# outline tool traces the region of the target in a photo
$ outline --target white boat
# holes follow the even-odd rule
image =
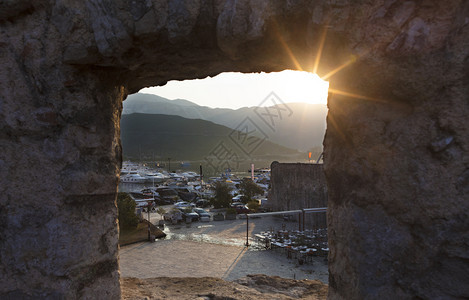
[[[122,165],[121,171],[121,175],[133,174],[137,172],[139,167],[138,165],[129,161],[124,161]]]
[[[182,176],[177,173],[171,172],[170,174],[169,172],[169,176],[172,178],[170,179],[182,179]]]
[[[191,171],[188,171],[183,173],[180,175],[188,180],[191,180],[200,176],[196,173]]]
[[[151,172],[149,173],[145,173],[144,177],[146,178],[146,182],[151,183],[160,183],[164,182],[167,178],[162,173],[158,172]]]
[[[130,173],[120,177],[120,181],[124,183],[145,183],[147,179],[147,177],[142,176],[137,173]]]

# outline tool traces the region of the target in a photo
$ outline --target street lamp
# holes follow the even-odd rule
[[[171,158],[168,158],[168,172],[172,172],[169,170],[171,170],[170,166],[172,166],[170,164]]]
[[[248,247],[250,246],[249,241],[249,216],[246,212],[245,216],[246,216],[247,227],[246,228],[246,241],[245,246]]]
[[[149,201],[147,202],[148,206],[147,204],[148,220],[148,241],[151,241],[151,232],[150,221],[151,223],[150,218],[151,202],[152,201]]]

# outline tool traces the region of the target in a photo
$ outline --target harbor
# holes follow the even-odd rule
[[[327,257],[329,251],[327,241],[327,228],[313,227],[304,222],[306,210],[298,210],[273,213],[268,200],[271,184],[270,179],[271,173],[269,168],[253,169],[251,173],[235,174],[229,171],[205,179],[195,172],[187,171],[169,172],[163,169],[151,169],[125,163],[123,178],[132,173],[147,179],[138,183],[121,181],[120,188],[124,187],[136,203],[138,215],[159,226],[166,236],[160,239],[120,247],[120,269],[123,277],[149,278],[165,276],[174,277],[215,277],[231,281],[239,279],[251,274],[263,274],[293,279],[319,280],[327,285],[328,279]],[[229,216],[229,208],[215,208],[212,202],[215,197],[215,186],[220,183],[229,187],[231,201],[229,205],[234,211],[234,215]],[[242,181],[251,180],[260,188],[259,194],[253,196],[253,200],[258,203],[257,209],[251,210],[243,202]],[[152,176],[158,176],[166,179],[155,181]]]

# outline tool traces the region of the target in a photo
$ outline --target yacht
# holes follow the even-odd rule
[[[171,172],[173,173],[169,173],[169,175],[171,179],[180,180],[184,177],[182,176],[177,173]]]
[[[140,174],[136,173],[129,173],[120,177],[120,181],[124,183],[144,183],[147,181],[147,177],[141,176]]]
[[[191,171],[188,171],[181,174],[181,176],[182,176],[188,180],[191,180],[196,178],[200,176],[196,173]]]
[[[147,178],[146,179],[146,182],[151,183],[161,183],[163,182],[168,178],[159,172],[147,172],[149,173],[145,173],[143,177]]]

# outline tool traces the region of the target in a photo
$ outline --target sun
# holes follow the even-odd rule
[[[304,71],[285,70],[276,74],[276,79],[277,83],[276,87],[278,95],[283,95],[285,102],[300,102],[312,104],[327,104],[327,98],[328,94],[329,82],[323,80],[316,74]]]

